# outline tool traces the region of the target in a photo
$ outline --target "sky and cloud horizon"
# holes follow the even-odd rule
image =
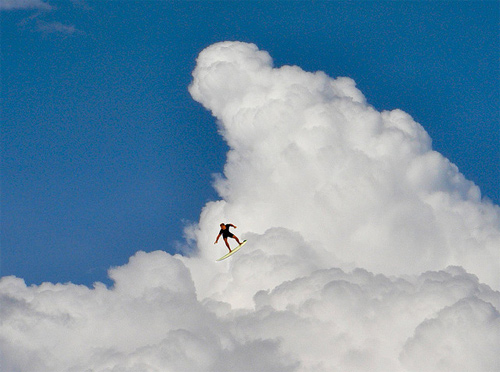
[[[301,13],[301,43],[309,39],[314,55],[295,55],[296,45],[264,36],[271,27],[263,16],[260,40],[250,40],[256,29],[227,17],[241,10],[264,16],[260,7],[233,3],[202,4],[196,17],[191,4],[173,3],[175,15],[161,5],[130,3],[120,16],[135,11],[127,24],[131,38],[123,42],[124,25],[115,13],[105,28],[95,16],[95,8],[117,11],[113,6],[91,2],[79,5],[86,17],[57,18],[75,11],[74,6],[49,10],[59,14],[38,21],[69,26],[82,32],[51,31],[21,26],[30,10],[9,11],[8,43],[2,42],[2,62],[16,55],[17,69],[11,62],[12,76],[2,73],[5,119],[2,200],[2,276],[0,280],[0,364],[8,371],[314,371],[492,371],[500,368],[500,208],[454,161],[434,138],[453,136],[453,123],[443,121],[439,130],[415,117],[437,109],[414,90],[408,100],[408,80],[384,63],[404,57],[405,72],[441,76],[439,51],[425,56],[433,42],[434,20],[422,16],[424,8],[442,17],[440,41],[446,40],[466,10],[492,11],[485,5],[413,4],[403,13],[400,4],[366,5],[320,3],[317,8],[297,3],[285,6],[269,5],[268,12],[284,15],[276,31],[292,30]],[[236,224],[233,232],[249,244],[225,262],[214,261],[227,250],[222,243],[213,245],[220,221]],[[348,34],[343,41],[355,41],[374,62],[365,70],[355,46],[343,55],[353,59],[344,65],[331,48],[343,45],[326,38],[330,27]],[[488,65],[500,51],[472,38],[480,33],[466,29],[454,55],[458,60],[470,45],[489,51],[478,65]],[[165,44],[163,30],[186,30],[204,15],[229,24],[200,23],[190,36],[179,33],[179,44]],[[428,34],[413,33],[414,48],[402,53],[398,41],[387,38],[402,26]],[[445,82],[434,93],[451,101],[468,82]],[[41,247],[38,274],[22,276],[34,247]],[[382,34],[371,44],[362,28],[363,13]],[[78,275],[78,259],[101,266],[99,275]],[[382,104],[395,88],[411,109]],[[60,59],[22,69],[55,48],[60,48]],[[466,110],[467,101],[453,117],[465,120],[480,108]],[[17,34],[32,35],[26,44],[14,44]],[[352,68],[352,74],[331,73],[333,60],[340,70]],[[372,87],[390,76],[392,83],[377,91]],[[39,2],[22,2],[23,9],[40,6]],[[494,112],[482,111],[481,118],[498,118]],[[76,39],[93,41],[77,49]],[[467,13],[470,28],[479,19]],[[332,23],[319,30],[319,18]],[[203,39],[203,26],[214,33]],[[327,39],[333,43],[326,52],[322,47]],[[469,122],[482,125],[477,116]],[[383,70],[391,72],[378,80]]]
[[[59,371],[89,369],[96,371],[159,371],[167,369],[191,371],[257,370],[268,371],[314,371],[351,370],[394,371],[493,370],[499,366],[500,303],[499,280],[500,207],[481,200],[478,188],[459,173],[456,167],[432,149],[426,131],[404,111],[376,112],[350,78],[332,79],[322,72],[308,73],[293,65],[274,68],[270,55],[250,43],[228,42],[212,45],[200,54],[189,93],[213,113],[230,148],[223,176],[215,185],[222,199],[204,206],[199,223],[186,231],[196,249],[188,248],[185,255],[171,255],[162,251],[136,253],[126,265],[111,269],[112,288],[96,283],[92,289],[71,284],[45,284],[27,287],[22,278],[4,277],[0,282],[2,303],[2,362],[12,370]],[[213,221],[242,221],[241,235],[249,240],[248,246],[223,264],[213,262]]]

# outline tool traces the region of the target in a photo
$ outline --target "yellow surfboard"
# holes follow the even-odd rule
[[[230,252],[218,259],[216,260],[219,261],[223,260],[229,257],[233,254],[237,252],[247,241],[248,240],[244,240],[240,245],[235,248]]]

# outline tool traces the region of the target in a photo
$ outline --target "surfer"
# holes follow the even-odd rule
[[[242,244],[241,243],[238,238],[238,237],[233,234],[229,231],[229,228],[232,227],[237,228],[235,225],[231,224],[227,224],[221,223],[220,225],[221,229],[216,239],[214,244],[217,244],[218,241],[221,235],[222,235],[224,241],[229,250],[231,253],[231,249],[229,244],[227,240],[228,237],[231,238],[235,239],[240,246]]]

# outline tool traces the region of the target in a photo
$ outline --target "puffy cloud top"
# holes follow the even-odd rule
[[[115,285],[109,288],[98,283],[92,288],[70,284],[45,284],[27,287],[22,279],[7,276],[0,280],[0,361],[5,371],[132,371],[401,371],[500,371],[500,299],[499,284],[500,208],[481,200],[478,188],[464,177],[453,164],[432,149],[428,133],[407,114],[399,110],[379,112],[369,105],[351,78],[332,78],[321,72],[310,73],[293,66],[275,68],[268,53],[246,43],[226,42],[212,45],[199,54],[190,89],[192,96],[216,116],[221,132],[230,147],[224,172],[214,183],[222,199],[205,205],[198,224],[187,229],[186,255],[170,255],[164,252],[136,253],[126,265],[110,269],[109,274]],[[227,261],[214,262],[227,248],[212,245],[221,222],[232,222],[239,228],[231,230],[249,243]]]
[[[294,67],[273,68],[270,56],[250,43],[226,42],[209,47],[200,54],[190,90],[192,96],[210,110],[219,120],[221,132],[231,148],[224,173],[215,186],[224,200],[207,206],[201,219],[198,240],[203,248],[212,238],[204,235],[216,221],[235,220],[249,232],[263,234],[270,228],[278,227],[299,233],[306,242],[311,255],[319,254],[326,265],[347,263],[388,274],[418,273],[451,265],[460,265],[498,288],[500,279],[500,215],[498,207],[481,201],[479,189],[462,175],[455,166],[440,154],[432,150],[430,138],[422,126],[401,110],[378,112],[368,103],[351,78],[332,79],[322,72],[310,73]]]

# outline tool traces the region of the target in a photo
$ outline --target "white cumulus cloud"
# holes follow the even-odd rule
[[[273,68],[270,56],[253,45],[227,42],[214,45],[200,53],[190,93],[217,117],[222,133],[230,148],[224,174],[215,185],[224,200],[207,206],[201,216],[198,240],[202,247],[213,239],[205,235],[214,220],[235,221],[249,232],[264,234],[270,227],[280,227],[299,233],[309,247],[310,254],[322,255],[322,262],[327,265],[349,263],[377,272],[392,274],[419,273],[452,265],[462,266],[498,288],[500,279],[500,208],[481,201],[479,188],[464,177],[455,166],[440,154],[432,150],[430,138],[422,126],[401,110],[379,112],[368,104],[352,79],[342,77],[334,79],[321,72],[311,73],[289,66]]]
[[[431,140],[423,127],[402,111],[379,112],[370,106],[351,78],[332,78],[321,72],[311,73],[294,66],[274,67],[270,55],[250,43],[226,42],[210,46],[199,55],[189,92],[214,115],[230,149],[224,171],[214,184],[222,199],[205,205],[197,224],[187,229],[186,255],[171,255],[164,252],[136,253],[125,266],[109,269],[114,285],[110,288],[98,283],[92,288],[70,284],[45,284],[27,287],[21,278],[5,277],[0,280],[0,363],[5,371],[354,371],[500,371],[500,285],[499,281],[500,207],[481,200],[479,189],[442,155],[432,150]],[[231,222],[239,227],[232,232],[249,241],[241,251],[221,263],[214,260],[227,251],[223,244],[213,246],[220,222]]]

